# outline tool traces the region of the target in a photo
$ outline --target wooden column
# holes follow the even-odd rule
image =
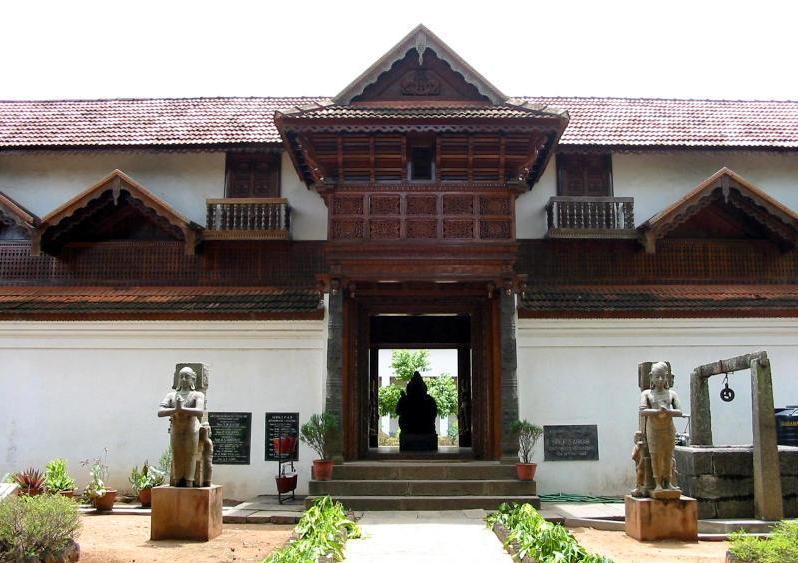
[[[513,423],[519,419],[517,367],[516,322],[515,318],[516,310],[515,294],[510,290],[502,290],[500,300],[501,384],[501,454],[503,458],[512,458],[515,463],[518,457],[518,443],[512,434],[511,429]]]
[[[339,431],[342,437],[344,426],[343,395],[343,290],[330,290],[328,302],[328,324],[327,363],[325,392],[325,412],[336,416],[339,423]],[[343,452],[341,439],[331,448],[334,459],[341,461]]]
[[[753,457],[754,499],[755,517],[762,520],[777,521],[784,518],[779,455],[778,451],[770,363],[766,356],[751,360],[753,442],[754,446]]]

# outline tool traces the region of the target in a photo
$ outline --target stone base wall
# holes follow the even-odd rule
[[[677,446],[675,454],[679,483],[684,495],[698,499],[699,505],[699,518],[753,518],[754,512],[753,447],[738,446],[696,447]],[[798,448],[779,446],[780,467],[785,517],[798,517]]]

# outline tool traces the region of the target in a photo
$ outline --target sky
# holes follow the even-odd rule
[[[606,96],[754,99],[798,99],[798,76],[796,72],[796,2],[768,0],[744,2],[705,0],[555,2],[484,0],[317,1],[313,0],[185,2],[177,0],[80,1],[27,1],[6,2],[0,14],[0,99],[34,99],[144,97],[335,95],[420,22],[429,28],[508,96]]]

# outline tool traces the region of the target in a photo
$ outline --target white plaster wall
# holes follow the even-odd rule
[[[88,470],[79,465],[80,460],[101,455],[104,447],[108,447],[112,486],[129,489],[128,478],[131,468],[147,460],[156,461],[168,444],[168,420],[156,418],[157,405],[169,391],[176,362],[204,362],[212,366],[208,397],[209,411],[252,412],[251,463],[245,466],[217,465],[214,469],[214,482],[224,485],[224,498],[243,499],[258,494],[275,494],[276,463],[264,461],[264,412],[300,412],[300,425],[322,408],[324,321],[168,322],[0,322],[0,444],[0,476],[32,465],[42,467],[50,458],[65,457],[81,488],[88,482]],[[314,452],[300,445],[299,493],[306,493]]]
[[[614,195],[620,197],[634,197],[635,224],[639,225],[655,214],[669,206],[724,166],[733,170],[793,210],[798,211],[798,154],[743,151],[674,151],[666,152],[612,153],[612,164]],[[528,192],[518,198],[516,208],[517,238],[542,238],[547,231],[545,207],[550,197],[556,195],[556,158],[552,158],[540,181]]]
[[[645,361],[670,361],[676,377],[675,386],[685,412],[689,412],[689,374],[698,365],[765,349],[771,359],[775,407],[798,403],[798,319],[553,320],[518,319],[518,368],[520,412],[522,417],[540,425],[577,424],[598,424],[599,461],[544,462],[542,440],[534,456],[539,464],[536,479],[540,493],[623,494],[634,484],[634,467],[631,457],[639,400],[636,365]],[[750,376],[747,370],[730,375],[730,384],[737,394],[733,403],[724,403],[718,398],[723,376],[710,378],[713,437],[715,444],[752,444]],[[682,432],[686,421],[677,419],[677,431]]]
[[[540,179],[531,190],[519,196],[516,202],[516,238],[521,239],[528,239],[543,238],[547,231],[547,222],[545,208],[550,198],[557,195],[556,178],[556,157],[552,158]]]
[[[327,240],[327,209],[325,203],[317,193],[306,186],[300,179],[288,154],[284,152],[282,158],[281,181],[282,196],[289,200],[291,208],[291,235],[294,240]]]
[[[206,222],[206,199],[224,197],[225,153],[219,152],[165,153],[127,151],[97,152],[24,152],[0,153],[0,189],[34,213],[42,217],[105,177],[115,169],[119,169],[164,200],[188,218],[203,226]]]
[[[180,153],[132,151],[72,152],[20,152],[0,153],[0,189],[34,213],[42,217],[105,177],[115,169],[119,169],[170,204],[179,212],[202,226],[206,225],[206,199],[224,197],[225,152],[194,152]],[[325,240],[327,235],[327,209],[320,196],[301,182],[288,155],[284,153],[281,165],[282,195],[287,198],[292,209],[292,222],[291,235],[294,240]]]

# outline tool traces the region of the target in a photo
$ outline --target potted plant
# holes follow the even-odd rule
[[[328,413],[312,415],[307,423],[303,424],[300,431],[300,439],[318,454],[320,459],[313,460],[313,472],[315,480],[331,480],[334,462],[330,457],[330,449],[338,434],[338,421],[335,415]]]
[[[146,460],[140,472],[137,466],[132,469],[129,479],[130,484],[137,495],[142,508],[148,508],[151,504],[151,493],[152,487],[163,485],[165,478],[165,473],[159,469],[151,467]]]
[[[109,471],[107,463],[107,457],[108,451],[106,447],[105,453],[103,458],[88,459],[81,461],[81,465],[90,467],[90,473],[91,479],[89,483],[86,487],[86,495],[90,498],[93,505],[97,511],[109,511],[113,509],[114,502],[116,498],[117,490],[106,487]]]
[[[52,494],[59,494],[71,498],[74,496],[74,491],[76,484],[75,480],[68,473],[66,460],[61,458],[57,458],[50,461],[46,466],[44,480],[44,486],[47,491]]]
[[[532,456],[537,443],[543,434],[543,428],[533,424],[525,420],[520,420],[513,423],[511,430],[517,438],[519,443],[519,452],[520,462],[516,464],[516,468],[518,479],[524,481],[529,481],[533,480],[536,472],[537,464],[531,462]]]
[[[40,470],[32,467],[27,469],[14,475],[14,481],[19,487],[19,495],[36,496],[44,492],[44,482],[45,478]]]

